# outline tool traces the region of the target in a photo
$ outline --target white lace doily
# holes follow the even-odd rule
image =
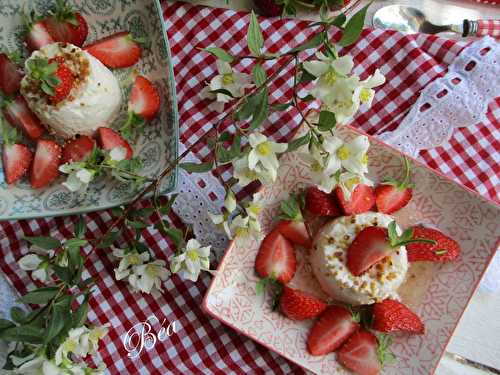
[[[395,131],[382,133],[378,138],[411,156],[416,157],[421,150],[433,148],[441,145],[448,141],[454,129],[472,125],[482,121],[487,111],[488,105],[495,97],[500,96],[500,44],[490,37],[484,37],[466,47],[449,67],[446,75],[430,83],[421,93],[417,101]]]

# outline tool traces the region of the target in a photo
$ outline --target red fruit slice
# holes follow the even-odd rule
[[[391,250],[389,242],[388,233],[387,229],[380,227],[375,227],[371,226],[365,228],[359,232],[349,247],[347,253],[347,267],[354,276],[358,276],[362,274],[372,266],[390,254]]]
[[[459,257],[461,250],[460,245],[454,240],[435,229],[420,227],[413,227],[413,239],[418,239],[423,238],[435,240],[437,244],[415,243],[411,243],[406,246],[408,258],[409,262],[420,261],[452,261]]]
[[[345,215],[360,214],[368,211],[374,206],[375,202],[375,197],[373,188],[369,186],[363,184],[359,184],[354,190],[351,194],[351,198],[348,202],[345,198],[342,190],[339,186],[335,190],[335,194],[340,205]]]
[[[44,22],[40,21],[33,24],[28,27],[28,32],[25,39],[28,49],[31,51],[37,50],[44,46],[55,42],[48,31]]]
[[[412,188],[405,188],[401,189],[395,186],[391,185],[383,185],[385,184],[377,186],[375,190],[375,200],[378,211],[386,214],[390,214],[395,212],[399,210],[408,204],[412,197]]]
[[[308,187],[306,195],[306,209],[311,213],[320,216],[329,216],[334,217],[342,215],[336,202],[331,195],[324,192],[315,187]]]
[[[6,54],[0,52],[0,89],[6,96],[11,96],[18,92],[20,88],[20,83],[23,75],[17,65],[12,61],[9,58]]]
[[[57,103],[65,99],[70,93],[73,87],[74,79],[72,71],[68,68],[63,57],[56,57],[48,61],[49,64],[56,62],[58,65],[56,72],[54,74],[55,77],[59,78],[60,82],[58,85],[53,88],[55,95],[48,97],[52,103]]]
[[[276,230],[274,230],[266,236],[262,242],[255,261],[255,268],[258,275],[263,278],[271,277],[284,284],[288,283],[294,276],[296,269],[296,259],[293,246],[289,240]]]
[[[305,223],[301,221],[285,220],[281,220],[276,227],[275,230],[279,231],[284,237],[296,244],[307,248],[311,246],[311,240],[305,224]]]
[[[370,332],[364,330],[360,330],[352,336],[340,350],[338,353],[337,358],[340,363],[355,373],[361,375],[375,375],[379,374],[382,368],[382,365],[377,354],[378,343],[375,335]]]
[[[303,320],[310,319],[319,315],[325,310],[327,306],[325,302],[305,292],[285,286],[284,287],[280,300],[280,311],[289,318],[295,320]]]
[[[60,146],[55,141],[40,139],[37,143],[35,154],[31,169],[30,177],[31,184],[33,188],[41,188],[46,186],[56,179],[60,173],[58,169],[60,164],[62,151]]]
[[[387,299],[379,303],[374,304],[373,311],[373,323],[372,328],[381,332],[404,331],[412,333],[423,334],[425,329],[424,324],[418,316],[402,303],[395,300]]]
[[[81,14],[73,12],[71,8],[67,6],[66,9],[57,9],[55,15],[47,18],[45,21],[45,25],[47,30],[54,40],[53,41],[70,43],[80,47],[83,46],[88,34],[88,24]]]
[[[336,350],[355,332],[359,329],[360,325],[355,321],[351,312],[346,308],[339,306],[329,306],[319,318],[310,331],[307,341],[308,350],[311,355],[318,356],[326,354]]]
[[[12,184],[19,180],[23,176],[27,173],[33,157],[32,153],[27,146],[20,144],[3,144],[3,153],[2,158],[5,177],[7,184]]]
[[[142,76],[137,76],[134,84],[132,88],[129,100],[129,111],[131,111],[146,119],[152,119],[158,112],[160,105],[160,98],[156,88],[149,80]]]
[[[64,145],[62,156],[62,164],[82,161],[86,159],[92,152],[95,145],[95,141],[91,138],[87,136],[79,136],[79,137],[69,141]]]
[[[41,124],[39,119],[36,116],[29,108],[24,98],[20,94],[12,101],[8,101],[3,110],[3,113],[7,121],[12,125],[16,127],[32,139],[37,139],[44,133],[45,129]]]
[[[281,16],[283,7],[282,5],[278,4],[273,0],[254,0],[254,3],[258,10],[258,13],[269,17],[274,17]]]
[[[111,150],[118,147],[122,147],[127,150],[126,159],[132,158],[133,154],[133,150],[129,143],[116,132],[112,129],[104,127],[97,128],[97,134],[99,143],[102,149],[107,150]]]
[[[131,66],[138,62],[142,53],[141,48],[137,42],[135,42],[132,36],[129,32],[119,32],[119,33],[112,35],[97,41],[86,46],[84,49],[99,60],[108,67],[113,68],[122,68]]]

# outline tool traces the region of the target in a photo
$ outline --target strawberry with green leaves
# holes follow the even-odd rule
[[[280,206],[281,212],[279,216],[280,220],[275,228],[279,232],[286,238],[293,243],[307,248],[312,245],[310,236],[302,214],[304,203],[303,194],[293,195],[288,199],[282,202]]]
[[[28,49],[31,51],[37,50],[41,48],[46,45],[54,43],[55,41],[49,32],[45,21],[36,16],[36,15],[33,9],[28,13],[22,12],[21,15],[26,28],[25,41]]]
[[[441,262],[454,260],[459,257],[461,250],[460,245],[456,241],[435,229],[422,227],[422,226],[413,227],[413,239],[425,238],[434,240],[435,244],[427,243],[414,243],[407,246],[408,259],[410,262],[419,261],[436,261]]]
[[[352,335],[339,351],[337,357],[338,361],[344,366],[358,375],[378,375],[382,370],[384,364],[389,364],[395,360],[394,354],[389,350],[392,340],[388,335],[380,335],[376,336],[367,330],[362,329]]]
[[[6,184],[12,184],[16,182],[28,172],[33,157],[32,153],[26,145],[19,143],[20,136],[16,129],[7,125],[0,119],[0,124],[2,132],[2,138],[3,142],[2,147],[2,161]]]
[[[49,101],[53,104],[59,103],[68,97],[73,87],[74,81],[74,77],[72,72],[66,64],[64,57],[60,56],[51,59],[37,58],[30,59],[27,64],[29,76],[39,83],[41,91],[47,96]]]
[[[407,158],[403,157],[404,167],[404,179],[401,181],[394,179],[387,179],[375,189],[375,202],[378,211],[387,214],[391,214],[399,210],[408,204],[412,197],[413,189],[414,185],[410,181],[410,164]]]
[[[55,42],[61,42],[70,43],[80,47],[83,45],[88,35],[88,25],[83,16],[79,13],[74,11],[73,7],[65,0],[56,0],[55,9],[50,12],[50,16],[44,19],[45,27]]]
[[[360,231],[350,245],[347,251],[347,267],[354,276],[359,276],[368,270],[372,266],[388,256],[399,247],[418,242],[420,243],[435,244],[434,240],[425,238],[413,239],[413,229],[410,228],[404,231],[400,237],[396,230],[396,222],[392,221],[387,228],[373,226],[367,227]]]

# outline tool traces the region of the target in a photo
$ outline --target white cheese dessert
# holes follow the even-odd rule
[[[122,100],[121,90],[118,81],[110,70],[94,57],[78,47],[68,43],[54,43],[42,47],[39,51],[34,51],[25,64],[26,71],[29,71],[28,66],[29,61],[36,58],[42,58],[49,59],[61,56],[65,59],[65,64],[72,72],[75,80],[69,96],[59,103],[51,103],[42,91],[38,82],[27,74],[21,82],[21,92],[31,109],[39,118],[49,131],[55,135],[66,139],[71,138],[78,134],[85,135],[92,135],[97,128],[103,126],[109,126],[115,119],[119,113]]]
[[[375,212],[369,212],[361,214],[341,217],[326,224],[317,234],[311,255],[311,262],[314,273],[324,291],[336,300],[353,305],[370,304],[389,298],[398,298],[397,290],[405,279],[408,268],[407,252],[404,246],[394,249],[390,256],[385,258],[373,266],[360,276],[354,276],[347,267],[347,249],[359,232],[366,227],[371,226],[388,227],[389,223],[394,220],[392,216]],[[397,226],[397,232],[401,235],[401,229]]]

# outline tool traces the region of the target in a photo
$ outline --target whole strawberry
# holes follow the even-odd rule
[[[88,25],[83,16],[79,13],[74,11],[71,5],[68,4],[66,0],[56,0],[56,5],[50,16],[45,19],[44,23],[51,37],[57,42],[64,42],[73,44],[80,47],[83,45],[88,35]]]
[[[325,310],[327,306],[325,302],[305,292],[285,286],[284,287],[283,292],[281,296],[279,305],[282,313],[292,320],[305,320],[313,318],[319,315]]]
[[[425,329],[424,325],[419,317],[407,307],[399,301],[387,299],[379,303],[374,304],[373,311],[373,323],[372,328],[378,331],[384,332],[403,331],[412,333],[423,334]]]

